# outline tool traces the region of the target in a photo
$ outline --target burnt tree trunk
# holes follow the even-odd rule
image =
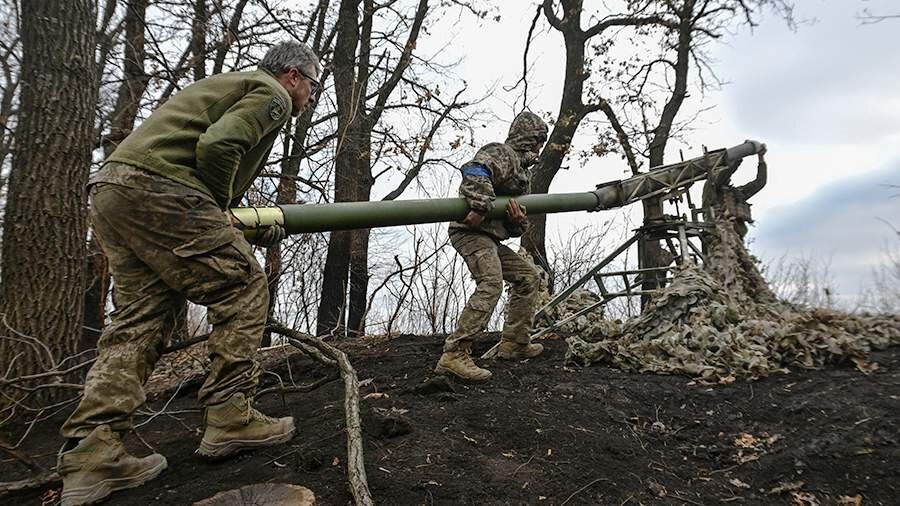
[[[95,2],[87,0],[58,1],[32,0],[22,3],[21,30],[23,54],[21,71],[22,93],[6,212],[2,249],[2,284],[0,288],[0,309],[5,323],[1,336],[29,336],[46,346],[47,353],[20,342],[0,339],[0,362],[11,366],[13,376],[41,372],[54,362],[75,352],[82,332],[87,223],[85,186],[89,174],[97,92],[94,56],[95,42]],[[57,393],[45,389],[43,399],[54,398]]]

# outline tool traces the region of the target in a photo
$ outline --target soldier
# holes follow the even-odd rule
[[[703,187],[702,201],[705,218],[710,222],[713,218],[720,219],[733,218],[733,228],[743,241],[748,231],[748,223],[753,223],[750,210],[750,205],[747,201],[756,194],[765,186],[767,179],[767,165],[764,158],[767,147],[763,144],[758,154],[758,165],[756,179],[744,185],[736,187],[731,184],[731,177],[741,164],[742,158],[718,174],[716,178],[707,180]]]
[[[504,279],[510,284],[511,293],[498,356],[504,359],[515,360],[535,357],[543,351],[543,345],[529,343],[539,279],[534,267],[500,241],[522,235],[527,224],[526,209],[513,200],[508,203],[506,219],[485,219],[485,215],[493,209],[495,196],[517,196],[530,192],[530,170],[547,138],[548,126],[536,114],[524,112],[513,119],[506,142],[485,144],[462,168],[463,179],[458,193],[469,202],[470,211],[463,221],[450,223],[449,234],[451,243],[463,258],[477,285],[460,316],[457,329],[448,337],[434,372],[474,381],[482,381],[491,378],[491,372],[476,365],[470,356],[474,336],[484,330],[501,294]]]
[[[211,370],[197,397],[205,407],[205,431],[197,453],[209,457],[223,457],[241,450],[287,442],[295,433],[293,417],[271,418],[251,407],[260,371],[256,355],[266,321],[268,300],[267,280],[246,240],[232,225],[228,207],[238,202],[259,173],[283,125],[315,101],[322,67],[312,50],[295,42],[282,42],[269,50],[255,71],[219,74],[196,82],[173,96],[120,144],[89,183],[93,229],[108,258],[115,284],[111,320],[98,341],[98,358],[85,379],[84,397],[60,431],[68,439],[58,455],[58,470],[63,480],[62,505],[94,503],[117,490],[138,486],[156,477],[168,464],[159,453],[138,459],[127,453],[119,438],[122,432],[132,429],[131,415],[146,402],[143,387],[174,327],[176,310],[183,298],[208,308],[208,319],[213,328],[208,341]],[[267,248],[284,238],[283,228],[276,226],[264,230],[254,242]]]

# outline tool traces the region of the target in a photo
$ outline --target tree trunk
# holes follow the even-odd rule
[[[338,113],[338,135],[335,159],[335,183],[334,202],[356,201],[357,187],[357,163],[360,147],[358,122],[365,109],[358,106],[365,103],[364,93],[357,93],[359,85],[355,71],[356,53],[359,42],[360,27],[358,17],[361,0],[342,0],[339,10],[333,63],[335,89]],[[343,335],[346,327],[345,306],[353,231],[337,231],[330,234],[323,276],[323,284],[317,316],[317,335],[330,334]]]
[[[20,342],[0,340],[0,363],[12,366],[12,376],[36,373],[46,369],[50,364],[74,353],[82,333],[87,224],[85,185],[89,174],[97,92],[94,56],[95,42],[95,2],[88,0],[61,2],[50,0],[30,0],[22,3],[21,30],[23,52],[21,72],[22,86],[21,105],[6,212],[2,249],[2,285],[0,289],[0,306],[5,322],[1,335],[29,336],[46,346],[48,353]],[[53,399],[60,393],[45,390],[42,399]]]
[[[578,127],[585,114],[583,99],[584,81],[587,75],[584,66],[586,37],[580,26],[582,5],[580,0],[564,2],[564,16],[558,28],[564,38],[566,50],[566,60],[563,89],[559,114],[532,175],[531,193],[547,193],[554,178],[560,169]],[[522,244],[538,264],[548,273],[551,293],[553,289],[554,281],[546,250],[546,215],[529,217],[529,226],[522,238]]]
[[[367,302],[369,276],[368,265],[368,254],[370,234],[370,229],[354,231],[351,254],[351,260],[349,276],[349,296],[347,329],[349,335],[359,337],[365,334],[365,314]]]
[[[206,77],[206,45],[207,23],[207,15],[206,0],[193,0],[194,4],[194,17],[192,23],[192,33],[191,42],[192,64],[194,81],[198,81]]]
[[[373,128],[384,111],[386,102],[408,68],[420,29],[428,9],[428,0],[420,0],[402,54],[385,82],[381,83],[374,105],[367,109],[366,95],[369,88],[370,64],[373,21],[377,7],[374,0],[343,0],[339,11],[333,63],[338,112],[338,146],[335,161],[335,201],[369,201],[374,180],[371,171],[371,140]],[[349,282],[350,297],[349,306],[350,331],[357,334],[365,328],[364,316],[368,284],[368,231],[332,232],[329,243],[318,315],[317,331],[319,335],[335,330],[342,335],[346,330],[345,317],[346,297]],[[363,18],[359,20],[361,2]]]

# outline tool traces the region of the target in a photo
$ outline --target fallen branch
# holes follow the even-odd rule
[[[345,391],[344,406],[346,423],[348,460],[347,465],[348,479],[351,493],[357,506],[374,506],[368,486],[363,455],[363,443],[359,405],[359,385],[357,376],[346,354],[340,350],[311,335],[302,333],[270,320],[267,328],[271,331],[289,338],[290,343],[324,364],[337,367],[343,380]]]
[[[308,393],[318,388],[339,378],[340,374],[334,373],[319,379],[307,385],[283,386],[275,386],[264,389],[256,393],[255,398],[260,398],[264,396],[275,394],[294,393]]]
[[[61,485],[61,478],[58,473],[54,472],[40,475],[33,478],[10,482],[6,482],[0,483],[0,495],[15,492],[37,488],[46,488],[50,486],[54,486]]]

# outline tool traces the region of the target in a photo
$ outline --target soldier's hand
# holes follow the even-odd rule
[[[232,226],[239,229],[239,230],[243,230],[243,225],[234,215],[231,211],[230,209],[225,211],[227,215]]]
[[[515,223],[522,224],[526,223],[527,220],[526,215],[526,208],[513,199],[510,199],[507,208],[507,216],[509,220]]]
[[[484,220],[484,216],[474,211],[470,211],[464,219],[463,222],[466,225],[471,228],[478,228]]]
[[[271,247],[281,242],[286,236],[286,230],[281,226],[276,224],[262,229],[253,237],[251,242],[255,245],[267,248]]]
[[[760,161],[764,161],[764,156],[767,152],[767,148],[765,144],[762,144],[760,149],[757,154]]]

